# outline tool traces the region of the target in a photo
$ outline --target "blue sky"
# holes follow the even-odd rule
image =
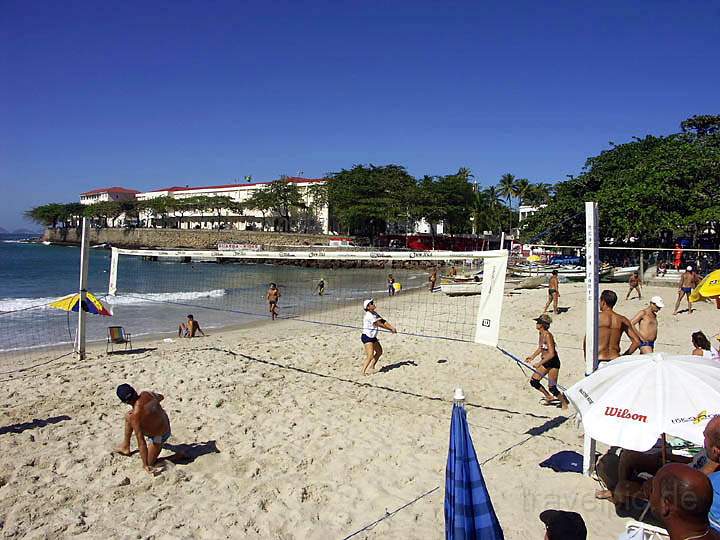
[[[483,184],[494,183],[505,171],[535,181],[556,181],[578,172],[587,157],[636,135],[672,133],[688,115],[720,113],[720,5],[712,1],[580,2],[345,2],[56,2],[4,0],[0,24],[0,227],[13,228],[26,225],[21,211],[39,203],[75,201],[82,190],[116,185],[144,190],[170,185],[227,183],[249,174],[261,181],[283,174],[315,177],[358,163],[402,163],[414,175],[450,173],[466,165]]]

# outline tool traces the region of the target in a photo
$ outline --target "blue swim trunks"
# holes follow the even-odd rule
[[[147,440],[148,444],[154,444],[160,446],[166,442],[171,436],[171,432],[170,431],[165,434],[161,436],[144,436]]]

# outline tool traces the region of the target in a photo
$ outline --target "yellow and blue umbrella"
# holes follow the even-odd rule
[[[712,298],[716,298],[720,296],[720,270],[715,270],[705,277],[692,292],[690,296],[690,301],[695,302],[706,299]]]
[[[106,316],[112,316],[112,313],[91,293],[86,293],[86,298],[82,308],[84,312]],[[59,299],[49,304],[49,306],[60,310],[78,312],[80,303],[80,294],[76,293]]]

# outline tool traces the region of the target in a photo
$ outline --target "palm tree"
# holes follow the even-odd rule
[[[528,179],[523,178],[517,180],[515,184],[515,195],[518,200],[518,207],[524,203],[528,196],[531,189],[531,185]]]
[[[515,194],[516,184],[516,180],[515,176],[510,173],[505,173],[501,178],[499,182],[497,191],[500,196],[506,198],[507,204],[509,208],[512,208],[512,198]]]

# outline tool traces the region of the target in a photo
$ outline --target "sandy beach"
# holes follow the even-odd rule
[[[94,348],[82,364],[71,356],[0,380],[2,402],[0,428],[0,531],[4,538],[312,538],[392,538],[415,539],[444,537],[443,499],[452,393],[456,386],[464,387],[473,439],[495,509],[508,540],[542,538],[545,529],[537,514],[548,508],[578,511],[587,523],[590,538],[616,538],[626,521],[616,516],[613,505],[593,499],[598,483],[574,473],[556,473],[537,465],[561,449],[582,452],[582,437],[573,412],[539,405],[540,394],[529,387],[526,375],[502,351],[465,342],[425,338],[405,334],[381,336],[385,351],[381,372],[364,378],[360,373],[362,354],[358,329],[288,320],[281,321],[210,334],[207,338],[166,342],[157,337],[137,344],[133,353],[106,356],[103,348]],[[155,478],[143,471],[138,454],[129,458],[110,453],[121,437],[124,407],[115,396],[115,387],[123,382],[162,393],[174,434],[170,441],[191,456],[182,464],[165,463],[165,470]],[[644,288],[644,301],[625,301],[626,285],[608,286],[619,293],[618,311],[631,318],[652,295],[660,294],[668,305],[659,315],[658,351],[690,353],[690,332],[699,328],[712,336],[720,327],[720,313],[713,304],[697,304],[694,314],[671,315],[677,292],[671,288]],[[552,324],[562,363],[560,385],[569,386],[584,375],[581,343],[585,324],[584,284],[562,284],[560,306],[569,309]],[[545,289],[517,292],[505,297],[500,346],[521,358],[533,351],[538,336],[531,318],[538,315],[548,294]],[[378,298],[378,309],[403,331],[402,314],[414,302],[409,294],[406,300]],[[355,305],[327,315],[325,322],[361,320],[362,309]],[[447,305],[440,327],[454,317],[453,299],[435,292],[432,305]]]

